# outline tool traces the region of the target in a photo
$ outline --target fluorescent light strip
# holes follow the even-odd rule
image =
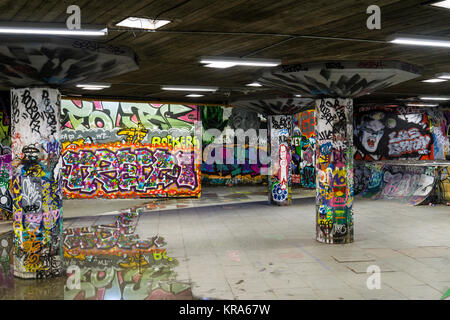
[[[172,21],[166,20],[156,20],[144,18],[133,17],[129,17],[125,19],[116,24],[116,26],[117,26],[136,29],[140,29],[155,30],[171,22]]]
[[[187,86],[161,86],[162,91],[163,90],[180,91],[191,91],[210,92],[214,92],[218,90],[218,87],[199,87],[191,86],[193,87]]]
[[[72,30],[68,29],[56,28],[31,28],[9,27],[0,27],[0,33],[7,34],[23,34],[46,35],[70,35],[93,36],[104,36],[108,33],[107,28],[100,30],[88,30],[76,29]]]
[[[263,86],[259,83],[255,82],[251,83],[250,83],[245,86],[257,87],[261,87]]]
[[[421,82],[430,83],[435,83],[448,81],[445,79],[433,78],[435,79],[430,79],[421,81]]]
[[[418,103],[408,103],[405,105],[415,107],[437,107],[438,105],[439,104],[434,104]]]
[[[450,0],[443,0],[445,1],[440,1],[432,3],[430,3],[431,6],[442,7],[440,8],[450,9]]]
[[[269,67],[273,67],[277,66],[281,64],[281,60],[271,59],[252,59],[238,58],[216,57],[200,57],[200,63],[204,63],[206,67],[221,68],[227,68],[240,65],[241,66],[250,66]]]
[[[422,100],[439,101],[445,101],[450,100],[450,97],[437,97],[421,96],[423,97],[418,97]]]
[[[450,80],[450,73],[439,73],[441,74],[436,74],[435,76],[440,79],[443,79]]]
[[[186,95],[186,97],[202,97],[205,95],[197,94],[188,94],[190,95]]]
[[[418,38],[408,37],[398,37],[391,40],[389,42],[397,44],[417,45],[422,46],[444,47],[450,47],[450,39],[448,40],[442,40],[432,39],[422,38],[416,37]]]
[[[112,86],[109,84],[80,84],[76,85],[76,87],[81,88],[91,88],[89,87],[98,88],[109,88]]]
[[[82,87],[83,90],[102,90],[106,88],[103,87]]]

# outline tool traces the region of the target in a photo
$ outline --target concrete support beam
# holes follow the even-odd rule
[[[11,192],[13,197],[14,231],[14,276],[22,278],[45,278],[62,275],[62,233],[63,229],[62,208],[61,164],[60,121],[60,94],[58,90],[47,88],[24,88],[22,89],[11,89],[11,105],[12,165]]]
[[[291,145],[290,140],[292,121],[292,117],[288,115],[272,115],[268,117],[268,124],[270,140],[271,158],[271,162],[269,179],[269,190],[268,194],[269,198],[269,204],[282,205],[291,205],[291,168],[290,164],[291,160]]]
[[[316,100],[316,160],[316,237],[317,241],[327,243],[353,243],[353,215],[352,210],[353,194],[353,99],[325,98]]]

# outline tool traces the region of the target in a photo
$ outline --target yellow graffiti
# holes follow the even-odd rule
[[[126,137],[126,142],[139,143],[141,143],[144,138],[148,132],[148,131],[140,122],[137,127],[138,128],[126,128],[122,129],[117,132],[117,135],[125,135]]]

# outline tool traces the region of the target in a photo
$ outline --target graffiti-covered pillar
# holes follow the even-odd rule
[[[61,275],[62,249],[62,195],[60,170],[61,166],[60,119],[60,94],[58,90],[47,88],[25,88],[21,89],[11,89],[11,116],[12,154],[12,168],[11,191],[13,200],[14,254],[14,276],[22,278],[44,278]]]
[[[353,242],[353,215],[352,211],[353,193],[353,106],[352,99],[329,98],[316,100],[316,151],[316,237],[318,241],[326,243],[348,243]]]
[[[290,164],[291,160],[291,146],[290,137],[292,122],[292,117],[288,115],[272,115],[268,117],[268,124],[270,140],[271,162],[268,182],[269,190],[268,194],[269,198],[269,204],[282,205],[291,205],[291,168]]]

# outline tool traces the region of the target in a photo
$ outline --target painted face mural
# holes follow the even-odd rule
[[[370,117],[363,118],[363,122],[361,126],[361,135],[360,140],[365,150],[369,153],[374,153],[378,149],[379,143],[382,137],[383,137],[385,125],[380,121],[385,117],[384,113],[379,112],[374,114]]]
[[[63,128],[63,178],[65,195],[72,198],[88,198],[103,197],[112,198],[135,197],[200,196],[200,143],[194,133],[194,124],[198,117],[197,106],[122,102],[82,101],[63,100],[62,106]]]
[[[371,105],[369,106],[361,106],[355,114],[354,120],[355,124],[354,137],[354,141],[357,148],[355,155],[355,160],[405,160],[409,159],[422,160],[433,159],[433,139],[427,113],[423,110],[415,108],[408,108],[397,106],[383,106]]]

